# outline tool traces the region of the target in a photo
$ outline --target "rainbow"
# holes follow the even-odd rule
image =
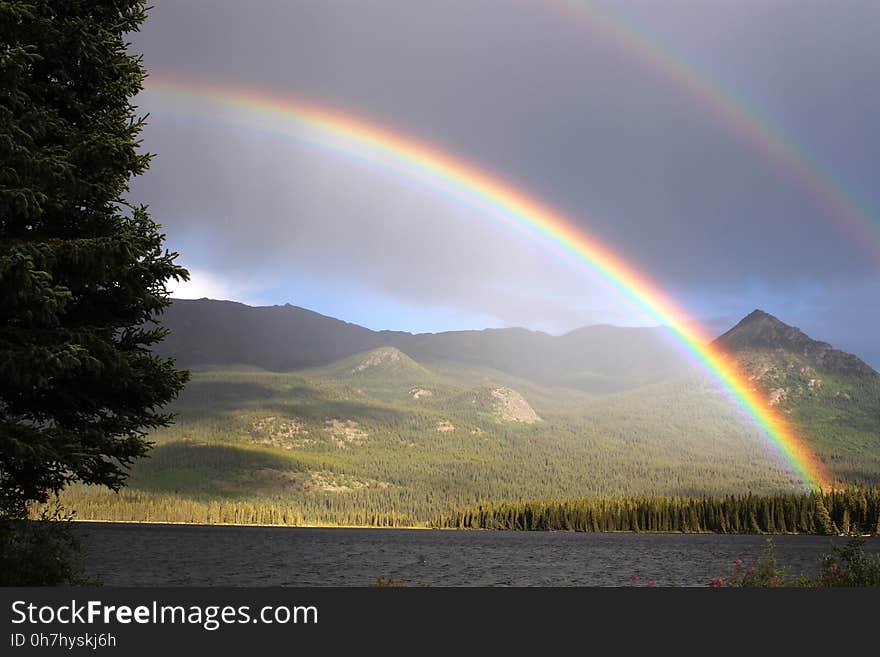
[[[206,85],[164,77],[150,77],[145,91],[171,112],[177,111],[201,118],[208,117],[299,139],[392,169],[402,175],[441,190],[530,237],[587,272],[604,279],[655,321],[666,326],[744,411],[752,417],[775,449],[809,488],[829,488],[831,480],[821,463],[785,418],[775,411],[729,358],[710,342],[710,337],[648,279],[561,214],[500,179],[429,144],[411,138],[333,109],[239,87]]]
[[[784,175],[863,249],[880,261],[880,237],[877,222],[868,211],[852,200],[832,174],[825,170],[798,145],[784,136],[781,130],[711,79],[693,65],[672,53],[654,37],[629,25],[623,20],[602,9],[595,3],[584,0],[539,0],[540,7],[553,9],[564,17],[567,23],[582,27],[593,37],[616,48],[669,82],[705,109],[713,118],[756,151]]]

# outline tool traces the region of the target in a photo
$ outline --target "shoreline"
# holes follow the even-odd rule
[[[352,529],[371,529],[384,530],[388,529],[411,530],[456,530],[452,528],[437,528],[425,526],[381,526],[359,525],[317,524],[302,524],[296,525],[249,523],[209,523],[178,521],[146,520],[111,520],[74,518],[71,522],[81,523],[122,524],[147,525],[163,525],[209,527],[248,527],[271,528]]]
[[[110,520],[88,519],[72,519],[73,523],[81,523],[135,525],[156,525],[206,527],[240,527],[298,529],[345,529],[442,531],[526,533],[615,534],[651,535],[666,535],[769,536],[802,536],[834,538],[845,538],[857,535],[834,535],[793,532],[739,533],[704,532],[621,531],[607,531],[585,532],[574,530],[525,530],[503,529],[436,527],[422,526],[379,526],[357,525],[315,524],[291,525],[244,523],[206,523],[174,521]],[[880,535],[868,534],[860,534],[864,538],[880,538]]]

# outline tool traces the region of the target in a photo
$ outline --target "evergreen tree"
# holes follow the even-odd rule
[[[817,496],[816,501],[816,527],[819,534],[826,535],[832,535],[837,533],[834,524],[826,507],[822,500],[821,496]]]
[[[138,136],[143,124],[130,100],[141,88],[145,76],[140,57],[127,53],[125,35],[138,29],[147,14],[144,0],[20,0],[0,3],[0,199],[0,514],[6,518],[24,518],[29,501],[44,501],[74,480],[118,489],[125,481],[128,465],[148,450],[146,431],[169,424],[172,417],[161,410],[182,388],[188,376],[149,350],[166,335],[155,319],[170,302],[165,285],[169,279],[187,279],[187,271],[174,263],[176,255],[163,247],[164,237],[143,206],[129,205],[125,199],[130,179],[146,171],[151,156],[138,152]]]

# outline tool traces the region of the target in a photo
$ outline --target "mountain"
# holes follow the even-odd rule
[[[518,328],[492,329],[418,334],[390,331],[375,331],[294,306],[251,307],[237,302],[204,300],[176,300],[165,312],[162,322],[172,332],[159,348],[161,355],[174,356],[182,367],[244,365],[279,372],[326,366],[356,354],[379,348],[394,348],[430,369],[433,362],[454,363],[497,371],[546,385],[561,386],[599,393],[628,389],[659,380],[682,370],[683,362],[667,331],[661,328],[585,327],[560,336]]]
[[[434,334],[397,334],[395,344],[420,362],[447,361],[489,368],[548,385],[566,386],[598,393],[622,390],[662,379],[682,369],[682,360],[668,332],[658,327],[622,327],[597,325],[580,328],[560,336],[519,328],[491,329],[479,331],[457,331]]]
[[[174,356],[183,367],[211,366],[233,364],[253,366],[272,371],[286,371],[326,365],[351,355],[390,344],[380,333],[294,306],[252,307],[237,302],[200,299],[196,300],[175,300],[163,315],[162,322],[171,332],[158,350],[161,354]]]
[[[819,372],[861,377],[872,377],[878,375],[873,369],[855,356],[833,348],[830,344],[812,339],[799,329],[784,323],[775,317],[761,310],[755,310],[743,319],[734,327],[715,340],[715,344],[720,345],[725,351],[741,354],[776,354],[777,359],[784,357],[786,364],[796,364]]]
[[[157,447],[133,465],[129,485],[118,495],[83,486],[69,489],[64,502],[83,518],[381,525],[423,524],[451,509],[511,500],[630,495],[695,496],[713,494],[803,491],[803,480],[768,447],[766,435],[735,406],[704,371],[689,366],[664,329],[589,326],[558,337],[519,328],[420,334],[371,330],[292,306],[262,308],[205,300],[173,302],[164,320],[172,332],[162,349],[193,370],[193,378],[171,409],[178,416],[173,426],[150,433]],[[748,374],[754,386],[787,416],[834,476],[848,484],[880,482],[880,376],[859,359],[816,340],[764,312],[755,311],[718,339],[716,344]]]
[[[732,356],[754,384],[754,389],[765,395],[769,403],[785,412],[819,452],[828,455],[827,461],[833,464],[833,469],[844,478],[861,479],[867,464],[880,460],[880,375],[856,356],[835,349],[827,343],[812,339],[803,332],[760,310],[755,310],[714,342]]]
[[[761,310],[755,310],[731,329],[715,340],[715,344],[734,357],[751,380],[768,395],[771,404],[786,407],[801,399],[825,397],[830,387],[836,397],[845,402],[850,392],[857,394],[859,390],[871,390],[880,380],[880,375],[856,356],[833,348],[830,344],[812,339],[800,330]]]

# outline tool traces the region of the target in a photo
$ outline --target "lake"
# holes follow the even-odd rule
[[[210,526],[139,524],[79,523],[76,528],[85,537],[87,572],[109,586],[370,586],[380,577],[401,580],[409,585],[454,586],[626,586],[634,573],[643,584],[651,578],[660,586],[705,586],[713,576],[729,574],[737,556],[752,564],[759,556],[767,537],[717,535],[424,530]],[[830,550],[832,538],[811,536],[773,536],[778,560],[794,573],[816,574],[821,555]],[[868,548],[880,552],[880,539],[872,538]]]

